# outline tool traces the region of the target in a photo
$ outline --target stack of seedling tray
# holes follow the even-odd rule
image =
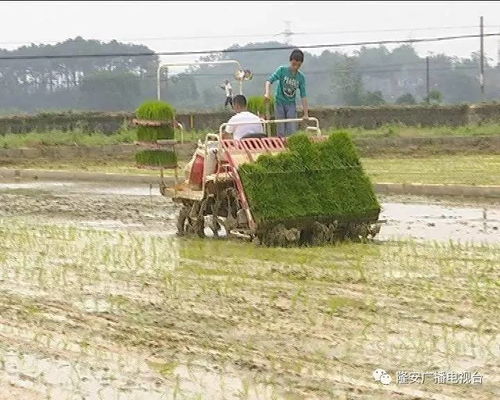
[[[254,218],[260,230],[280,224],[294,227],[300,230],[317,222],[324,224],[339,223],[343,224],[372,222],[377,221],[380,209],[373,187],[360,162],[356,149],[347,133],[333,133],[325,141],[313,141],[305,134],[296,134],[287,139],[287,151],[274,155],[261,155],[256,162],[240,165],[239,172]]]
[[[174,125],[175,117],[175,111],[173,107],[167,103],[162,101],[152,100],[144,103],[136,110],[136,117],[133,121],[137,128],[137,144],[143,149],[136,153],[135,158],[138,167],[154,169],[173,168],[177,168],[177,157],[175,149]]]

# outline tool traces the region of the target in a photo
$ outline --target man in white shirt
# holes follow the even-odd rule
[[[234,104],[234,109],[237,113],[229,119],[223,138],[228,140],[232,134],[233,139],[239,140],[243,138],[256,137],[266,137],[261,120],[257,115],[247,111],[247,102],[245,96],[241,95],[236,95],[233,100]],[[215,169],[217,161],[216,155],[218,147],[218,142],[214,141],[209,141],[207,144],[207,159],[204,163],[205,173],[207,175],[215,173]],[[188,181],[191,169],[197,155],[196,151],[191,160],[185,167],[186,181]],[[237,123],[245,123],[241,125],[237,125]]]
[[[245,137],[254,137],[265,136],[263,126],[259,117],[251,112],[247,111],[247,102],[245,96],[241,95],[236,95],[233,100],[233,107],[237,114],[230,118],[225,129],[227,134],[232,134],[234,139],[239,140]],[[245,123],[241,125],[237,125],[237,123]]]

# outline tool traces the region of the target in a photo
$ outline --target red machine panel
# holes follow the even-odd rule
[[[271,154],[275,154],[286,150],[283,138],[271,137],[267,138],[251,138],[238,140],[228,139],[223,140],[222,144],[226,152],[227,158],[229,162],[232,166],[237,168],[242,163],[255,161],[259,155],[266,153]]]

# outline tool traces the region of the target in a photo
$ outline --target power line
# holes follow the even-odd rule
[[[405,71],[417,70],[419,69],[408,69],[407,66],[416,66],[420,65],[425,66],[425,58],[414,62],[399,63],[393,64],[385,64],[382,66],[383,70],[392,71],[397,71],[404,68]],[[357,71],[363,71],[367,72],[374,71],[379,71],[381,66],[373,65],[356,65],[351,68],[352,70]],[[474,69],[478,67],[474,65],[470,66],[451,63],[447,66],[436,66],[432,69],[440,68],[445,69]],[[227,73],[221,73],[221,72],[213,74],[207,73],[199,73],[200,70],[194,70],[196,71],[184,72],[179,73],[182,74],[188,75],[190,74],[199,76],[222,75],[227,75]],[[308,70],[303,68],[302,70],[305,74],[309,74],[318,72],[317,70]],[[270,72],[261,72],[253,71],[252,73],[255,77],[255,75],[263,74],[267,74]],[[319,70],[319,72],[326,71],[327,70]],[[214,66],[209,68],[215,68]]]
[[[270,37],[275,35],[270,33],[268,34],[243,34],[221,35],[190,36],[181,36],[159,37],[128,38],[123,38],[107,39],[110,41],[114,40],[122,42],[149,41],[157,41],[178,40],[201,39],[234,38],[259,37]],[[18,45],[29,44],[34,43],[25,41],[23,42],[0,42],[0,45]],[[65,40],[48,40],[50,41],[37,42],[41,44],[52,43],[61,43]],[[106,41],[106,39],[88,39],[93,40]]]
[[[153,37],[131,38],[97,39],[91,39],[89,40],[110,41],[114,40],[126,42],[147,41],[189,40],[206,39],[237,38],[268,37],[270,38],[280,34],[272,33],[254,33],[250,34],[215,35],[170,36],[168,37]],[[334,31],[321,31],[299,32],[290,32],[290,35],[298,36],[309,35],[324,35],[345,34],[368,33],[391,32],[427,31],[432,30],[447,30],[476,28],[476,25],[464,25],[462,26],[429,27],[409,28],[381,29],[368,30]],[[0,45],[28,45],[34,43],[44,44],[59,43],[65,42],[63,40],[48,40],[44,41],[34,41],[0,42]],[[485,25],[485,28],[499,28],[495,25]]]
[[[172,77],[180,75],[213,76],[227,76],[228,74],[232,74],[232,72],[219,72],[214,73],[198,72],[204,70],[202,69],[195,70],[186,72],[181,72],[172,76]],[[382,67],[387,68],[401,68],[406,67],[410,65],[420,65],[421,61],[406,63],[390,64],[386,64]],[[361,69],[364,70],[369,70],[372,68],[378,69],[380,67],[376,66],[371,66],[358,66],[352,67],[357,71]],[[252,71],[252,76],[258,76],[264,74],[269,74],[269,71],[263,72]],[[312,70],[308,70],[303,68],[302,71],[306,74],[313,74],[319,72]],[[214,69],[216,66],[202,66],[208,69]],[[320,72],[326,71],[328,70],[319,71]]]
[[[420,68],[415,67],[402,69],[381,67],[368,68],[355,68],[354,72],[362,74],[388,73],[399,72],[420,72],[424,75],[426,70],[425,59],[420,63],[405,64],[408,65],[417,65],[421,64]],[[162,78],[161,81],[170,81],[181,80],[185,78],[217,77],[227,77],[228,73],[199,73],[194,72],[190,73],[182,73],[181,78],[178,75],[170,76],[166,79]],[[451,71],[449,70],[460,71],[462,70],[467,71],[476,70],[478,66],[462,66],[458,67],[454,66],[434,66],[431,71]],[[332,74],[336,71],[332,68],[332,69],[304,71],[305,76],[316,75],[325,75]],[[270,72],[254,72],[252,76],[269,76]],[[158,77],[154,74],[144,74],[141,78],[154,79]]]
[[[436,27],[407,28],[399,29],[401,28],[393,29],[365,30],[341,31],[319,32],[300,32],[290,33],[293,35],[318,35],[341,34],[369,33],[390,32],[403,32],[418,31],[441,30],[466,29],[471,28],[478,28],[474,25],[470,25],[466,26],[458,26]],[[486,26],[484,27],[498,28],[498,26],[493,25]]]
[[[291,50],[299,46],[279,46],[275,47],[249,48],[232,48],[217,50],[208,50],[186,51],[128,53],[111,53],[89,54],[46,55],[0,56],[0,60],[26,60],[49,59],[59,59],[64,58],[68,59],[87,58],[116,57],[132,57],[155,56],[204,55],[202,54],[220,53],[225,54],[234,53],[257,52],[268,51]],[[400,40],[391,40],[373,41],[353,42],[326,44],[302,45],[298,47],[305,49],[332,48],[359,46],[397,44],[405,44],[446,41],[481,37],[477,34],[470,34],[464,35],[446,36],[430,38],[423,38]],[[489,33],[482,36],[485,37],[493,37],[500,36],[500,33]]]

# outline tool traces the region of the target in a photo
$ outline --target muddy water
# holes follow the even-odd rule
[[[382,205],[383,209],[380,218],[387,221],[383,226],[378,238],[382,240],[387,239],[402,239],[409,238],[417,240],[429,240],[446,241],[451,240],[463,242],[492,243],[500,243],[500,206],[486,205],[479,207],[471,205],[467,206],[434,204],[427,204],[420,202],[403,203],[399,202],[385,201]]]
[[[106,229],[156,230],[164,233],[175,234],[175,216],[177,208],[172,202],[160,195],[158,188],[148,185],[123,185],[64,182],[2,182],[0,186],[0,216],[26,218],[36,218],[41,223],[46,222],[90,226]]]
[[[3,201],[9,215],[15,214],[20,215],[36,210],[39,214],[52,218],[79,220],[79,224],[111,229],[157,229],[159,224],[163,233],[171,234],[175,233],[175,216],[178,208],[167,199],[162,197],[156,185],[136,185],[69,182],[0,182],[0,197],[3,193],[9,197]],[[412,197],[400,198],[385,196],[382,199],[382,212],[380,218],[385,221],[378,237],[379,240],[398,239],[452,241],[482,243],[500,243],[500,203],[482,201],[475,203],[470,200],[461,201]]]

